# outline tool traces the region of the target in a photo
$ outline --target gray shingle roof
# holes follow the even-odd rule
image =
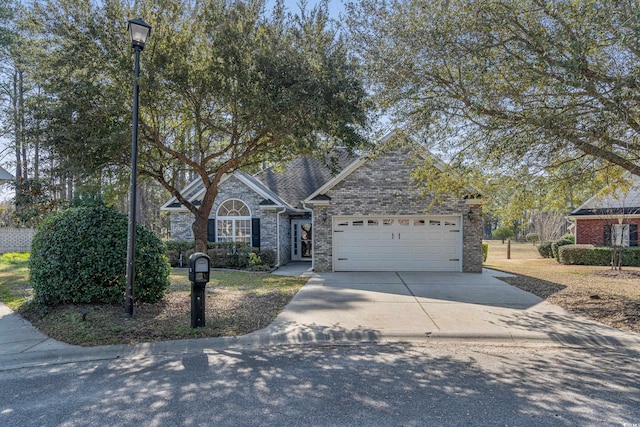
[[[260,188],[265,199],[260,205],[267,206],[287,205],[296,209],[303,209],[302,201],[311,194],[335,176],[356,158],[345,149],[335,149],[325,157],[305,156],[297,157],[288,162],[280,169],[270,167],[253,175],[240,171],[235,172],[256,187]],[[191,183],[183,190],[186,198],[200,204],[198,198],[204,189],[202,181],[198,179]],[[169,208],[178,208],[182,206],[173,196],[164,207]]]
[[[337,174],[355,159],[346,149],[336,149],[322,160],[311,156],[303,156],[295,158],[283,166],[282,171],[271,167],[257,173],[254,178],[258,180],[266,187],[294,208],[303,209],[302,201],[323,185]]]
[[[640,178],[636,176],[631,176],[632,183],[627,192],[617,189],[614,194],[595,195],[588,200],[570,214],[571,216],[588,215],[623,214],[637,214],[640,210]]]
[[[0,183],[11,181],[14,179],[14,176],[10,173],[0,166]]]

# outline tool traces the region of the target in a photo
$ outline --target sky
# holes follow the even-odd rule
[[[331,18],[338,19],[341,12],[344,12],[343,0],[329,0],[329,10]],[[300,10],[299,4],[299,0],[285,0],[284,3],[286,8],[290,11],[295,13]],[[309,9],[320,2],[319,0],[307,0],[307,9]],[[267,9],[268,9],[275,4],[275,0],[271,0],[267,2]]]

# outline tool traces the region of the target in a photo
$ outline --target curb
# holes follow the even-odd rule
[[[213,350],[261,348],[283,346],[304,346],[343,345],[406,343],[435,344],[440,343],[490,345],[499,345],[513,347],[599,348],[614,348],[640,351],[640,339],[631,339],[612,336],[588,335],[578,337],[569,335],[522,334],[516,335],[508,333],[498,334],[474,333],[442,333],[418,334],[397,332],[384,333],[354,330],[346,332],[342,331],[281,333],[271,334],[263,332],[256,332],[238,337],[224,337],[156,342],[131,345],[115,345],[91,347],[70,346],[64,349],[26,352],[6,355],[0,355],[0,372],[24,368],[59,365],[71,363],[123,359],[135,359],[149,356],[174,355]]]

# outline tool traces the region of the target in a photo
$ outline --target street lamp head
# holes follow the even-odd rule
[[[128,21],[128,29],[130,33],[131,39],[132,47],[139,47],[142,51],[146,43],[147,38],[150,34],[152,27],[140,18],[136,18]]]

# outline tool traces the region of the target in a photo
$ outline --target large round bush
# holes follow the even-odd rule
[[[68,209],[50,217],[41,225],[33,240],[30,261],[30,278],[36,302],[51,305],[66,303],[124,303],[125,278],[126,270],[128,220],[126,216],[106,206],[93,206]],[[169,267],[165,253],[165,246],[154,234],[138,226],[136,232],[136,243],[134,293],[136,302],[158,302],[169,289]]]

